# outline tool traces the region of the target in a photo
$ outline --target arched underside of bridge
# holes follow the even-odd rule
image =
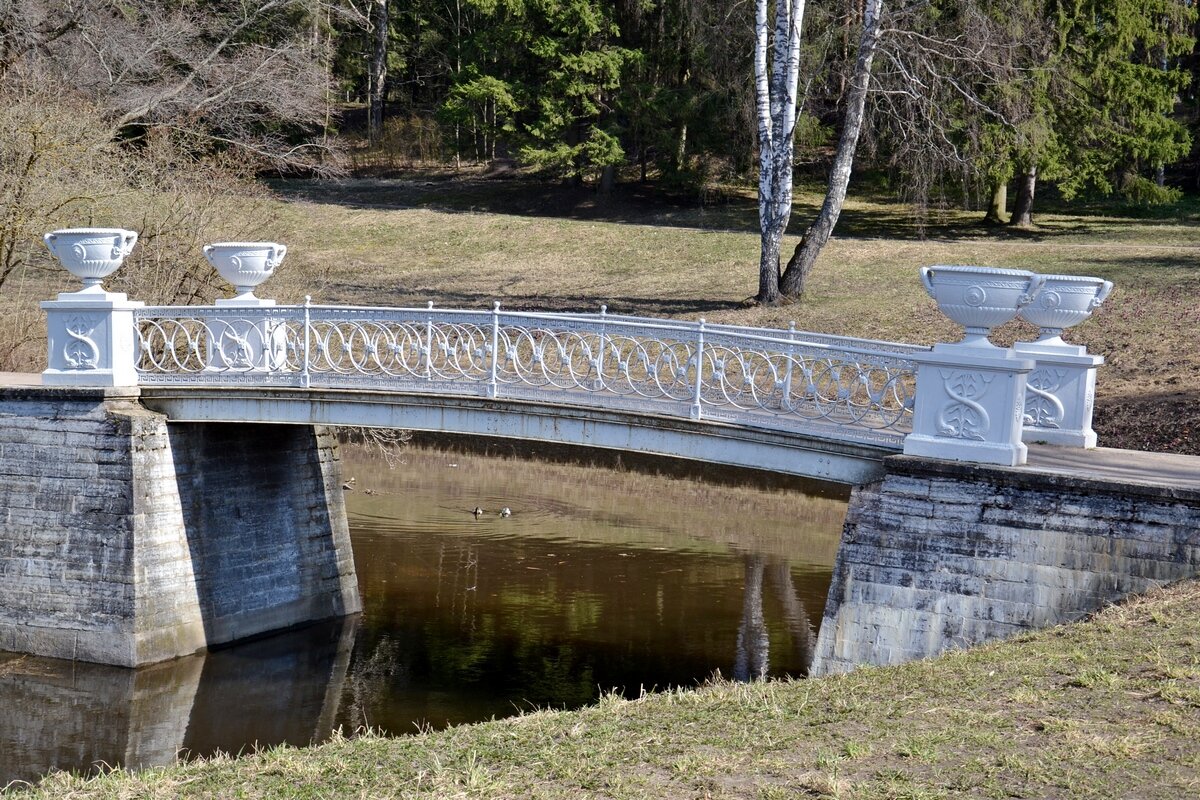
[[[525,401],[454,396],[434,396],[358,390],[143,387],[142,404],[176,422],[220,422],[337,425],[392,428],[552,442],[697,460],[708,463],[757,469],[857,486],[878,479],[883,473],[883,459],[899,450],[893,447],[838,441],[805,433],[762,430],[748,426]]]

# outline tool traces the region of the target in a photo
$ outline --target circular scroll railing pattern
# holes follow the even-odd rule
[[[910,430],[915,384],[911,347],[868,341],[856,348],[851,340],[761,329],[741,334],[731,327],[625,317],[419,309],[385,309],[277,306],[258,308],[149,308],[136,312],[139,352],[139,382],[147,384],[250,384],[375,389],[547,400],[567,404],[707,418],[773,428],[811,428],[848,439],[898,442]]]

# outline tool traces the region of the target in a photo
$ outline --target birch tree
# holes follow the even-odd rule
[[[768,0],[756,0],[756,10],[754,63],[760,172],[759,179],[759,208],[761,239],[758,294],[755,299],[759,304],[774,304],[780,301],[780,247],[791,215],[795,124],[799,109],[797,99],[800,53],[800,37],[805,5],[804,0],[776,0],[774,27],[769,26]]]

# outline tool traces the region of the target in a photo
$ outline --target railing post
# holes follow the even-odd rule
[[[600,313],[601,319],[599,337],[599,347],[595,363],[597,374],[593,387],[595,391],[603,388],[604,384],[603,376],[604,364],[604,358],[606,347],[606,323],[607,305],[603,303],[600,307]]]
[[[705,319],[700,317],[698,325],[697,344],[695,357],[696,361],[695,378],[695,388],[690,418],[698,420],[702,417],[701,399],[702,387],[702,371],[704,348],[704,341]]]
[[[780,408],[791,411],[791,388],[794,364],[795,352],[794,344],[789,344],[786,356],[786,364],[785,373],[781,388],[781,393]],[[795,342],[796,324],[794,320],[789,322],[788,336],[789,342]]]
[[[499,321],[500,301],[495,301],[493,306],[492,319],[492,348],[491,371],[487,394],[489,398],[496,398],[498,394],[498,386],[499,332]]]
[[[303,359],[302,374],[302,386],[307,389],[311,387],[310,358],[311,318],[310,312],[311,302],[311,296],[305,295],[303,323],[304,331]]]
[[[426,326],[425,351],[425,374],[426,380],[432,380],[431,362],[432,358],[433,320],[433,313],[434,301],[428,301],[427,306],[428,312]]]

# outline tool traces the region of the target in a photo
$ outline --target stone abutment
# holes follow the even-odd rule
[[[1078,619],[1119,599],[1200,573],[1200,459],[1120,451],[1088,451],[1094,471],[1053,462],[1062,449],[1043,447],[1038,455],[1052,463],[1045,468],[1011,468],[897,456],[886,459],[883,479],[853,490],[811,671],[815,675],[848,671],[858,665],[893,665]],[[1106,461],[1116,466],[1106,474]]]
[[[297,425],[175,424],[139,405],[136,395],[115,389],[0,388],[0,650],[128,666],[154,663],[270,631],[358,612],[360,603],[346,520],[336,442],[326,429]]]

